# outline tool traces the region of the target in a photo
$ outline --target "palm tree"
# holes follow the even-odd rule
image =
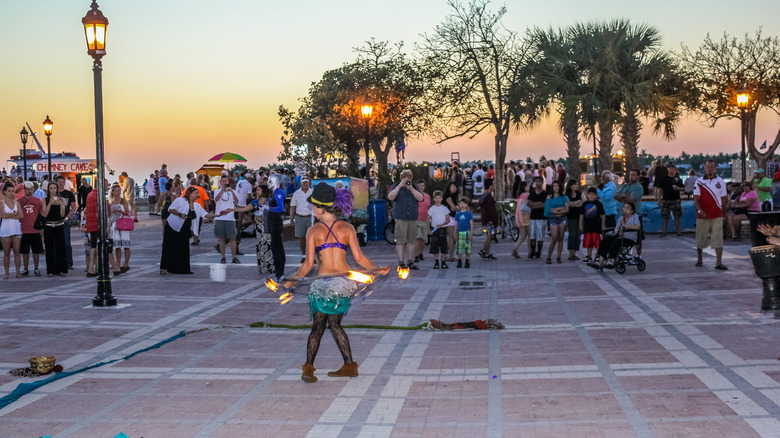
[[[542,92],[557,103],[557,110],[560,115],[559,126],[563,134],[567,149],[567,172],[573,178],[578,180],[580,175],[579,157],[580,153],[579,130],[580,126],[582,102],[587,93],[584,82],[585,64],[571,32],[556,31],[552,29],[544,30],[537,28],[530,32],[530,36],[536,49],[539,54],[537,79],[538,85],[542,88]]]

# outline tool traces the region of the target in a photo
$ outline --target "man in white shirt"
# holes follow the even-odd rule
[[[475,197],[480,197],[484,191],[486,174],[485,171],[484,166],[476,168],[478,169],[473,173],[472,178],[474,182],[473,195]]]
[[[245,176],[237,181],[235,187],[235,192],[238,199],[237,208],[242,208],[246,206],[248,198],[252,192],[253,188],[252,187],[251,176],[248,172]],[[244,212],[239,212],[235,214],[236,228],[236,254],[243,255],[239,248],[241,241],[241,234],[244,228],[244,224],[249,222],[244,220]]]
[[[233,257],[232,263],[241,263],[237,258],[237,253],[235,237],[236,229],[234,214],[228,214],[220,215],[223,211],[228,210],[232,211],[238,202],[238,197],[235,192],[230,186],[230,179],[226,176],[222,176],[220,180],[220,188],[214,192],[215,210],[216,217],[214,221],[214,233],[218,240],[218,244],[215,248],[222,256],[220,263],[226,263],[225,250],[226,243],[230,242],[231,253]]]
[[[302,255],[301,263],[305,262],[306,248],[306,234],[312,223],[312,206],[308,199],[312,192],[310,185],[310,179],[304,175],[301,180],[301,188],[294,192],[291,200],[290,209],[290,225],[294,230],[295,237],[299,239],[299,244]]]
[[[152,173],[147,181],[145,188],[146,187],[149,206],[149,215],[155,215],[155,207],[157,203],[157,199],[155,186],[154,181],[155,183],[155,175]]]

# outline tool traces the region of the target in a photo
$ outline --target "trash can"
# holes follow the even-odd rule
[[[387,222],[386,207],[386,200],[370,200],[368,208],[368,240],[375,241],[382,240],[384,237],[384,231]]]
[[[770,212],[751,212],[748,214],[750,223],[750,227],[752,246],[760,246],[767,245],[768,242],[765,236],[757,230],[758,225],[764,225],[775,226],[780,225],[780,211],[774,211]]]

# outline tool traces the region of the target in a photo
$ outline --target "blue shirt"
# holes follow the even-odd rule
[[[280,214],[284,213],[284,206],[285,192],[281,188],[277,188],[274,193],[273,196],[266,201],[269,208],[269,212],[273,213]]]
[[[166,177],[162,176],[160,176],[158,182],[159,180],[159,185],[160,193],[166,193],[166,187],[165,187],[168,180]]]
[[[457,232],[466,231],[471,231],[471,222],[473,219],[473,214],[469,211],[463,212],[459,211],[455,213],[455,220],[457,223]]]
[[[569,201],[567,196],[562,195],[554,198],[548,198],[545,202],[545,208],[544,212],[546,217],[551,217],[555,216],[551,213],[551,209],[556,208],[561,208],[565,206]]]
[[[419,203],[410,190],[403,186],[397,193],[392,210],[392,217],[397,220],[411,220],[416,221],[418,214],[418,203]],[[395,189],[399,184],[395,184],[391,187],[391,191]],[[419,191],[419,188],[413,183],[415,190]]]
[[[604,189],[597,189],[598,196],[604,208],[605,215],[617,215],[617,203],[614,198],[617,188],[614,182],[610,181],[604,185]]]

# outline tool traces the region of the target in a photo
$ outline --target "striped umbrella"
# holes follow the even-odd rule
[[[216,155],[208,160],[210,162],[228,162],[232,163],[239,162],[248,162],[245,158],[237,154],[230,152],[221,153]]]

